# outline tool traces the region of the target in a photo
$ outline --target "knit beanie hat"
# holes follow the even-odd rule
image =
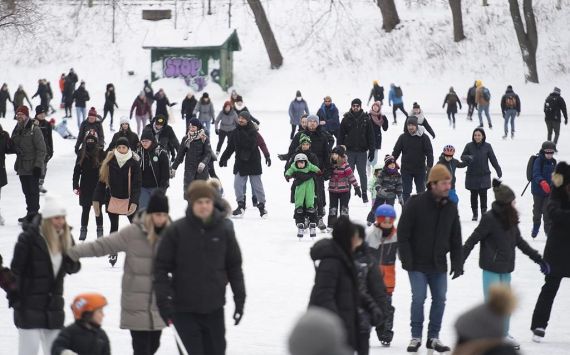
[[[45,219],[62,216],[66,216],[67,214],[65,206],[62,202],[64,200],[53,195],[45,195],[45,202],[41,211],[42,218]]]
[[[239,113],[238,117],[242,117],[248,121],[252,120],[251,119],[251,116],[249,112],[247,111],[243,111]]]
[[[413,109],[417,109],[415,108],[419,109],[420,107],[420,105],[416,102],[414,102],[413,105]]]
[[[124,116],[120,118],[120,125],[127,124],[131,125],[130,124],[130,119],[128,117]]]
[[[160,125],[164,126],[166,123],[166,117],[165,119],[164,115],[157,115],[155,118],[155,123],[156,125]]]
[[[296,93],[296,97],[302,97],[302,95],[299,89],[298,91],[297,89]]]
[[[151,129],[146,128],[142,131],[141,135],[140,140],[149,140],[153,142],[155,142],[155,137]]]
[[[192,203],[197,200],[201,198],[206,198],[214,200],[216,196],[216,192],[214,188],[204,180],[194,180],[190,185],[187,191],[186,197],[189,203]]]
[[[306,143],[311,144],[311,138],[308,136],[304,134],[301,134],[299,139],[299,143],[300,145]]]
[[[436,183],[439,181],[447,180],[451,180],[452,178],[451,174],[447,167],[441,164],[437,164],[431,168],[430,171],[428,178],[428,183]]]
[[[331,153],[334,153],[340,156],[344,156],[346,154],[346,150],[344,146],[340,145],[342,146],[337,146],[333,148]]]
[[[29,117],[29,108],[28,110],[27,106],[22,106],[18,107],[18,108],[16,112],[16,114],[21,113],[22,113],[27,117]]]
[[[237,95],[234,101],[235,102],[243,102],[243,99],[241,95]]]
[[[189,126],[194,126],[198,128],[199,130],[203,128],[203,126],[200,120],[196,118],[191,118],[189,122]]]
[[[97,117],[97,112],[95,108],[93,107],[91,107],[88,113],[88,117]]]
[[[39,106],[36,106],[35,110],[36,116],[38,115],[46,112],[44,107],[41,105],[37,105]]]
[[[362,104],[361,100],[358,98],[356,98],[352,100],[351,105],[351,106],[353,105],[357,105],[361,106]]]
[[[406,123],[406,125],[413,125],[417,127],[418,125],[418,118],[415,116],[411,115],[407,118]]]
[[[128,139],[125,137],[120,137],[116,142],[115,147],[117,147],[121,145],[125,146],[130,148],[130,145]]]
[[[391,164],[391,163],[395,163],[395,158],[391,155],[386,155],[384,159],[384,165],[387,166]]]
[[[165,195],[162,189],[156,189],[152,194],[148,203],[146,210],[147,213],[160,213],[158,212],[169,213],[169,208],[168,199]]]
[[[307,116],[307,122],[314,121],[319,122],[319,117],[313,114]]]
[[[555,93],[559,95],[561,94],[561,89],[557,87],[554,87],[553,92],[554,93]]]
[[[209,98],[209,94],[206,92],[205,91],[202,95],[202,98]]]
[[[500,203],[503,204],[510,204],[514,199],[515,201],[515,195],[512,189],[510,189],[507,185],[503,184],[502,183],[501,181],[497,179],[493,179],[492,185],[493,187],[493,191],[495,195],[495,200]]]

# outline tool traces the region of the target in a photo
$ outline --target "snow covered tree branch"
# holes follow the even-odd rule
[[[509,0],[510,10],[522,55],[523,61],[526,67],[525,76],[525,80],[530,82],[539,83],[536,60],[536,54],[538,43],[537,27],[533,9],[532,0],[523,0],[523,12],[526,25],[526,33],[525,30],[525,25],[523,22],[520,11],[518,0]]]
[[[0,31],[5,30],[14,30],[21,34],[26,33],[33,33],[36,29],[36,25],[40,22],[41,17],[33,0],[0,0]]]

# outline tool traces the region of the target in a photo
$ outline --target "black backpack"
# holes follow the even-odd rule
[[[395,87],[395,94],[397,98],[399,98],[403,96],[403,94],[402,90],[400,86],[396,86],[398,87]]]
[[[544,108],[545,117],[548,119],[555,119],[556,113],[557,101],[557,97],[552,95],[549,95],[545,101]]]
[[[527,163],[526,173],[527,181],[532,181],[533,177],[533,168],[535,160],[539,158],[539,154],[531,155]],[[545,161],[543,159],[541,166],[541,171],[543,170]],[[556,161],[557,160],[553,159],[554,165],[556,165]]]

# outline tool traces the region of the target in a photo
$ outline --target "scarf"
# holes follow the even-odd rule
[[[114,152],[115,157],[120,168],[122,168],[127,161],[132,158],[133,154],[131,150],[129,148],[129,151],[127,153],[123,154],[119,152],[115,149]]]
[[[187,141],[190,142],[196,140],[201,139],[202,136],[206,134],[205,133],[204,129],[201,129],[194,132],[188,132],[187,137],[188,138]]]
[[[383,122],[383,116],[381,112],[381,103],[378,101],[377,101],[373,103],[372,107],[372,109],[375,105],[379,107],[379,111],[377,112],[371,109],[369,113],[370,116],[374,124],[375,124],[380,127],[382,126]]]

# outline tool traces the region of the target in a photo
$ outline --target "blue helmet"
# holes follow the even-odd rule
[[[394,219],[396,218],[396,212],[393,206],[388,204],[383,204],[376,208],[375,215],[376,218],[381,217],[388,217]]]

